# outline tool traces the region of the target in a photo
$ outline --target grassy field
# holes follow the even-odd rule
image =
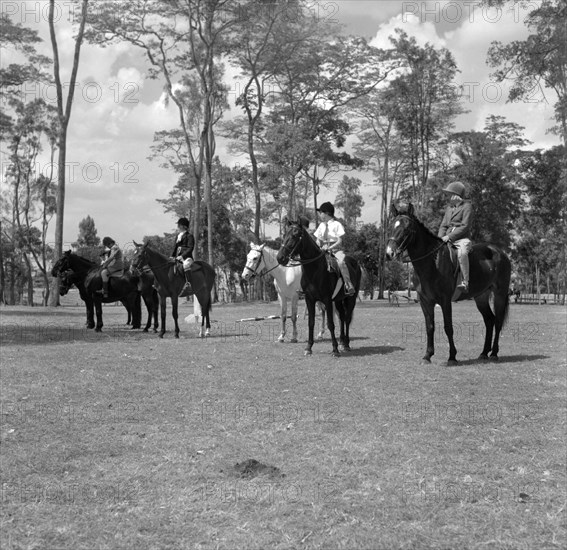
[[[37,308],[7,307],[0,309],[2,346],[0,439],[2,491],[0,542],[2,549],[335,549],[533,549],[566,548],[566,434],[566,311],[561,307],[512,304],[498,363],[476,362],[483,345],[483,323],[473,303],[456,304],[454,311],[459,366],[447,368],[448,348],[443,330],[438,330],[432,366],[420,366],[425,347],[425,331],[420,306],[366,301],[356,305],[351,352],[333,359],[329,339],[314,345],[312,358],[303,356],[307,320],[300,319],[300,344],[277,343],[279,320],[242,323],[238,319],[280,313],[277,303],[214,305],[212,337],[198,340],[196,325],[183,323],[179,341],[168,331],[164,339],[127,328],[124,308],[104,307],[105,325],[102,335],[84,329],[84,307]],[[181,317],[193,313],[190,304],[182,304]]]

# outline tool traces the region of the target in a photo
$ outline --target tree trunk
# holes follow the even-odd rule
[[[54,249],[54,262],[61,258],[63,251],[63,232],[65,189],[66,147],[67,130],[72,107],[81,48],[86,21],[88,4],[88,0],[82,0],[80,26],[75,42],[74,55],[68,94],[65,107],[63,105],[63,89],[60,77],[59,53],[54,23],[54,11],[55,4],[54,0],[50,0],[48,20],[54,61],[54,75],[57,93],[57,105],[59,121],[58,145],[59,149],[58,162],[58,181],[55,238]],[[54,279],[50,305],[59,306],[59,279]]]

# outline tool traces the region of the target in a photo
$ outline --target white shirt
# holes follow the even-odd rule
[[[335,242],[345,234],[344,226],[336,219],[331,219],[327,222],[321,222],[314,234],[315,238],[316,238],[322,241],[326,244],[331,244]]]

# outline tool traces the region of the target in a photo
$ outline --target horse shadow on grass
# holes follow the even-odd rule
[[[5,324],[0,327],[0,346],[11,345],[24,346],[45,345],[67,343],[107,343],[111,341],[123,341],[138,340],[143,338],[141,330],[135,330],[125,327],[115,327],[111,326],[98,333],[81,325],[72,325],[42,324],[37,322],[28,324],[24,323]]]
[[[500,356],[497,361],[489,360],[485,360],[478,358],[459,360],[455,367],[474,365],[496,366],[507,363],[523,363],[549,359],[552,357],[544,355],[520,355],[518,356]]]
[[[357,342],[370,339],[367,337],[351,337],[351,346],[354,341],[354,346],[348,351],[344,351],[340,348],[343,355],[362,357],[372,355],[384,355],[394,353],[398,351],[402,351],[406,349],[398,346],[384,345],[356,346]]]
[[[378,346],[369,346],[358,348],[351,348],[350,351],[343,353],[346,355],[357,357],[362,357],[372,355],[385,355],[401,351],[405,349],[398,346],[382,345],[383,346],[376,345]]]

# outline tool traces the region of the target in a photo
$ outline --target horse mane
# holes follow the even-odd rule
[[[431,237],[438,241],[442,239],[435,234],[435,233],[420,220],[416,216],[413,210],[413,206],[409,203],[407,204],[401,204],[396,211],[396,215],[403,215],[408,217],[418,225],[427,234]]]
[[[423,229],[427,234],[436,240],[441,241],[439,240],[443,240],[439,237],[429,228],[420,220],[414,215],[410,215],[410,218],[417,223],[419,227]]]
[[[84,257],[72,252],[69,251],[64,254],[66,254],[70,256],[72,256],[86,265],[87,269],[90,270],[96,267],[99,267],[96,263]]]
[[[164,254],[156,249],[152,247],[147,243],[144,245],[146,249],[157,255],[163,259],[168,259],[169,257]]]

